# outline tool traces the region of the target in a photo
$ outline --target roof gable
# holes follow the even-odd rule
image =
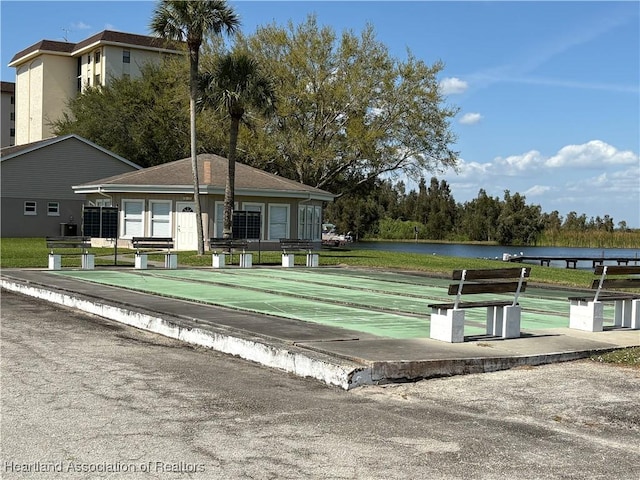
[[[54,144],[67,141],[79,141],[108,155],[138,170],[143,167],[130,161],[86,139],[75,134],[69,134],[69,135],[54,137],[26,144],[11,146],[0,149],[0,162],[3,162]]]

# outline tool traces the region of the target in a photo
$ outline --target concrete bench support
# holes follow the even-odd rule
[[[252,268],[252,254],[250,253],[244,253],[240,254],[240,268]]]
[[[81,268],[87,270],[93,270],[95,267],[95,255],[87,253],[83,253],[81,257]]]
[[[48,269],[51,270],[61,270],[61,255],[57,254],[49,254],[48,261]]]
[[[521,312],[521,307],[518,305],[510,305],[506,306],[497,306],[487,307],[487,318],[486,331],[487,335],[505,338],[517,338],[520,336]]]
[[[213,254],[212,255],[212,267],[217,269],[221,269],[225,268],[226,264],[225,254],[223,253],[215,253]]]
[[[451,343],[460,343],[464,342],[464,327],[465,311],[461,309],[448,309],[444,310],[438,309],[433,309],[431,315],[430,338]]]
[[[166,269],[177,269],[177,254],[171,253],[166,253],[165,256],[165,260],[164,265]]]
[[[137,253],[135,254],[134,267],[135,269],[139,269],[143,270],[147,269],[148,265],[148,255],[143,253]]]
[[[521,305],[516,305],[514,306],[508,306],[504,307],[501,317],[502,319],[502,332],[494,334],[503,338],[519,338],[521,331]]]
[[[294,259],[294,254],[284,253],[282,255],[282,267],[294,267],[295,262]]]
[[[615,301],[614,312],[614,326],[635,329],[640,329],[640,299],[626,299],[624,300],[619,300]]]
[[[309,267],[318,267],[319,265],[319,255],[316,253],[308,253],[306,257],[306,266]]]
[[[599,332],[603,331],[603,303],[599,301],[593,301],[571,300],[570,305],[570,328],[591,332]]]
[[[640,299],[632,301],[631,316],[630,328],[635,329],[640,329]]]

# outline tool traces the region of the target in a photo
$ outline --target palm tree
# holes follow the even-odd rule
[[[235,166],[239,127],[241,123],[249,124],[248,111],[253,110],[264,115],[271,115],[275,110],[276,97],[275,90],[270,79],[261,71],[257,62],[244,53],[236,52],[222,56],[216,61],[212,72],[206,72],[201,77],[202,95],[199,106],[203,108],[212,107],[219,109],[230,118],[229,137],[228,168],[225,189],[223,223],[223,238],[232,238],[232,219],[235,190]]]
[[[198,71],[200,47],[206,35],[220,35],[224,32],[231,34],[235,32],[240,23],[239,19],[232,9],[222,0],[161,0],[153,14],[150,26],[152,31],[163,38],[179,41],[186,41],[189,52],[190,70],[189,82],[190,88],[190,113],[191,155],[194,190],[194,199],[198,240],[198,255],[204,255],[204,239],[200,201],[196,141],[196,101],[198,97]]]

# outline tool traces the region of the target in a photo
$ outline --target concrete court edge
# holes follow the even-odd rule
[[[331,362],[331,358],[302,349],[290,344],[276,345],[271,339],[268,343],[259,339],[245,338],[225,332],[219,327],[217,332],[194,327],[182,326],[177,323],[150,312],[103,303],[82,295],[60,291],[19,281],[2,278],[0,284],[4,289],[95,315],[140,329],[223,353],[232,355],[270,367],[275,368],[303,377],[310,377],[331,385],[347,390],[372,383],[370,367],[349,362],[342,364]]]
[[[189,324],[189,319],[162,317],[157,313],[131,307],[123,304],[119,306],[105,303],[85,295],[35,284],[31,282],[0,276],[0,286],[4,289],[95,315],[140,329],[219,352],[236,356],[269,367],[278,369],[298,376],[316,379],[326,384],[347,390],[367,385],[412,381],[430,378],[497,371],[522,366],[533,366],[580,359],[593,355],[595,351],[580,351],[524,356],[412,361],[385,361],[359,362],[355,359],[337,358],[311,348],[303,348],[271,338],[267,340],[258,336],[251,336],[244,332],[232,331],[230,327],[208,326],[207,330],[191,325],[181,325],[177,322]]]

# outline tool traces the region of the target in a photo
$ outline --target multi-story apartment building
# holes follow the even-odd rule
[[[0,84],[1,95],[0,106],[0,147],[13,146],[15,143],[15,83],[2,81]]]
[[[20,145],[52,137],[51,123],[60,118],[69,101],[89,86],[105,86],[111,79],[126,76],[136,77],[140,75],[141,67],[148,62],[158,62],[166,55],[183,53],[178,45],[159,38],[105,30],[78,43],[43,40],[19,52],[11,59],[9,66],[16,68],[15,96],[15,144]]]

